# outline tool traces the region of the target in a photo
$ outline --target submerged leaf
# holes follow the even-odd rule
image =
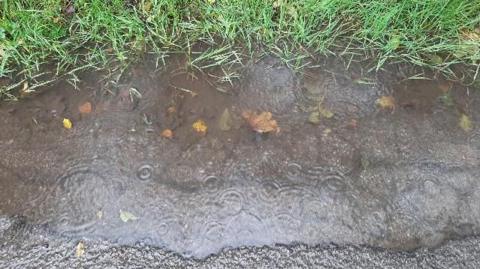
[[[269,112],[262,112],[259,114],[255,113],[257,112],[247,111],[242,112],[242,116],[248,123],[253,130],[259,133],[265,133],[274,132],[278,133],[280,130],[276,121],[272,119],[272,114]]]
[[[73,125],[70,119],[66,118],[64,118],[63,121],[63,125],[65,129],[70,129],[74,126]]]
[[[308,122],[314,124],[319,124],[320,122],[320,117],[321,119],[320,112],[318,111],[314,111],[309,115],[308,120]]]
[[[459,125],[465,132],[470,132],[472,129],[472,123],[470,119],[467,115],[463,114],[460,116]]]
[[[127,211],[120,210],[120,218],[123,222],[134,221],[138,220],[138,217],[137,217],[131,213]]]
[[[204,135],[206,134],[208,128],[204,120],[199,119],[193,123],[192,127],[196,132],[201,134]]]
[[[78,109],[81,114],[88,114],[92,112],[92,104],[89,102],[85,102],[84,104],[80,105]]]
[[[219,128],[223,131],[227,131],[231,130],[232,126],[232,120],[231,115],[228,109],[229,108],[226,108],[220,117],[219,122]]]
[[[318,110],[321,116],[328,119],[332,118],[334,115],[334,113],[320,105],[318,106]]]
[[[376,103],[380,108],[388,110],[394,110],[396,106],[395,101],[395,99],[391,96],[383,96],[378,99],[377,99]]]

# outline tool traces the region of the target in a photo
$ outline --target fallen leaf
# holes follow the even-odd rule
[[[227,131],[231,130],[232,126],[232,120],[231,115],[228,109],[229,108],[226,108],[220,117],[219,122],[219,128],[223,131]]]
[[[255,113],[257,112],[249,111],[250,110],[242,112],[242,116],[248,123],[253,130],[259,133],[265,133],[274,132],[278,133],[280,130],[276,121],[272,119],[272,114],[269,112],[262,112],[259,114]]]
[[[73,125],[70,119],[66,118],[64,118],[63,121],[63,125],[65,129],[70,129],[74,126]]]
[[[358,123],[356,119],[352,119],[348,124],[347,122],[347,127],[354,129],[356,129],[358,127]]]
[[[313,124],[319,124],[320,122],[320,117],[321,119],[320,112],[318,111],[314,111],[311,113],[310,114],[308,118],[308,122],[312,123]]]
[[[77,244],[76,248],[76,252],[75,253],[77,258],[79,258],[83,256],[85,252],[85,246],[83,242],[81,241]]]
[[[199,119],[193,123],[192,127],[196,132],[201,134],[204,135],[206,134],[208,128],[204,120]]]
[[[329,135],[332,131],[330,128],[326,128],[323,132],[323,136],[325,137]]]
[[[138,220],[138,217],[137,217],[131,213],[127,211],[120,210],[120,218],[123,222],[134,221]]]
[[[463,114],[460,116],[459,125],[465,132],[470,132],[472,129],[472,123],[470,119],[467,115]]]
[[[394,110],[396,106],[395,103],[395,99],[391,96],[383,96],[376,100],[376,103],[380,108],[388,110]]]
[[[173,131],[170,129],[166,129],[162,131],[161,135],[162,137],[170,139],[173,138]]]
[[[439,88],[444,94],[448,92],[451,88],[452,87],[452,83],[447,81],[448,82],[439,83]]]
[[[88,114],[92,112],[92,104],[89,102],[85,102],[84,104],[80,105],[78,109],[81,114]]]
[[[168,114],[172,114],[176,112],[176,110],[175,106],[170,106],[169,108],[168,106],[167,112]]]
[[[332,118],[334,115],[334,113],[320,105],[318,106],[318,110],[321,116],[328,119]]]

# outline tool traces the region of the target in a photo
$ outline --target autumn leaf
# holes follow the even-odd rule
[[[85,247],[84,243],[80,241],[77,245],[76,247],[76,251],[75,253],[77,258],[79,258],[83,256],[85,252]]]
[[[137,217],[131,213],[127,211],[120,210],[120,219],[124,222],[134,221],[138,220],[138,217]]]
[[[231,115],[228,109],[229,108],[226,108],[220,117],[219,122],[219,128],[223,131],[228,131],[231,129],[232,125],[232,120]]]
[[[70,119],[66,118],[64,118],[63,121],[63,127],[66,129],[70,129],[74,126],[73,125]]]
[[[253,130],[259,133],[265,133],[274,132],[278,133],[280,130],[276,121],[272,119],[272,114],[269,112],[260,112],[262,113],[258,114],[255,112],[249,110],[244,112],[243,111],[242,116],[247,122]]]
[[[199,119],[193,123],[192,127],[196,132],[201,134],[204,135],[208,132],[207,131],[208,128],[204,120]]]
[[[167,113],[170,114],[168,115],[173,114],[177,111],[176,110],[175,106],[170,106],[169,108],[168,106]]]
[[[92,104],[89,102],[85,102],[84,104],[80,105],[78,109],[81,114],[88,114],[92,112]]]
[[[460,116],[459,125],[465,132],[470,132],[472,129],[472,123],[470,119],[467,115],[463,114]]]
[[[162,137],[170,139],[173,138],[173,131],[170,129],[166,129],[162,131],[161,135]]]
[[[394,110],[396,106],[395,101],[395,99],[391,96],[383,96],[378,99],[377,98],[376,104],[381,108],[387,110]]]

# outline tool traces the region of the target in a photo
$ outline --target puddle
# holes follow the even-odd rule
[[[168,249],[186,256],[205,257],[226,248],[301,243],[312,245],[335,244],[364,245],[393,249],[413,249],[425,246],[436,246],[448,239],[478,234],[480,230],[480,140],[478,128],[480,124],[480,92],[442,81],[417,81],[363,84],[348,73],[339,73],[340,67],[330,66],[309,70],[307,75],[299,77],[271,57],[246,66],[241,79],[235,83],[218,85],[211,74],[189,74],[172,67],[170,71],[153,73],[148,63],[134,67],[115,83],[102,81],[101,74],[84,74],[78,92],[62,81],[40,95],[17,103],[0,104],[0,214],[4,216],[22,216],[28,224],[46,226],[54,235],[72,238],[104,239],[116,243],[131,245],[139,242]],[[254,133],[240,116],[245,109],[272,112],[280,128],[279,134],[259,135]],[[332,112],[332,117],[322,117],[316,125],[308,122],[310,112],[320,106]],[[386,111],[376,106],[377,98],[392,94],[396,101],[395,109]],[[459,116],[467,114],[474,128],[468,132],[459,127]],[[208,128],[205,136],[193,130],[192,124],[202,119]],[[228,132],[219,122],[226,108],[230,115]],[[87,102],[92,104],[92,113],[80,113],[78,108]],[[74,127],[68,131],[62,125],[63,118],[70,118]],[[170,140],[160,134],[169,128],[174,136]],[[119,216],[125,211],[134,216],[126,221]]]

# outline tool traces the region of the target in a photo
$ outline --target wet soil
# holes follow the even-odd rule
[[[130,69],[117,81],[97,73],[84,74],[77,90],[63,81],[40,94],[16,103],[0,103],[0,216],[18,218],[56,238],[99,240],[122,245],[143,245],[160,247],[187,257],[203,258],[227,248],[272,246],[276,244],[335,245],[363,245],[398,250],[437,246],[449,239],[477,235],[480,231],[480,130],[480,92],[442,80],[403,81],[390,74],[373,78],[359,77],[359,72],[347,71],[341,66],[331,63],[296,74],[275,58],[267,57],[244,66],[238,82],[218,84],[214,70],[204,73],[190,73],[178,67],[184,65],[181,59],[173,59],[167,68],[157,71],[148,60]],[[253,131],[241,116],[242,110],[271,111],[280,128],[279,134],[259,134]],[[396,102],[394,109],[382,109],[375,104],[380,96],[393,96]],[[313,124],[309,118],[320,107],[333,113],[332,117],[322,117]],[[202,119],[209,128],[204,136],[193,130],[192,123]],[[467,132],[459,127],[459,118],[467,114],[473,128]],[[80,113],[79,107],[87,102],[92,104],[92,113]],[[227,108],[230,114],[228,131],[224,127],[222,116]],[[67,130],[61,125],[64,118],[71,119],[74,128]],[[173,139],[161,137],[164,129],[172,129]]]

